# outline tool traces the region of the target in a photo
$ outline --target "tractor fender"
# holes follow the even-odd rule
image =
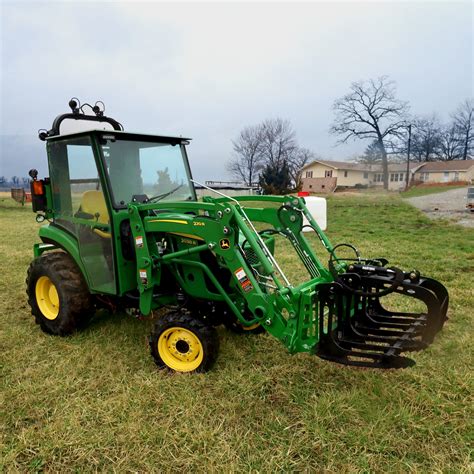
[[[78,242],[76,238],[63,230],[53,225],[47,225],[40,227],[38,235],[44,243],[55,245],[57,247],[62,249],[72,257],[82,274],[84,279],[90,288],[90,283],[79,253]]]

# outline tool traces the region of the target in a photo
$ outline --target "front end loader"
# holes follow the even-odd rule
[[[284,344],[290,353],[307,352],[340,364],[382,368],[402,368],[415,364],[405,353],[426,348],[446,322],[449,296],[442,284],[415,271],[404,271],[392,266],[383,258],[362,258],[354,246],[347,244],[332,245],[307,208],[304,198],[295,196],[224,196],[197,198],[186,151],[190,138],[125,133],[120,123],[106,116],[99,106],[80,105],[77,100],[70,100],[72,112],[56,118],[51,129],[40,132],[40,138],[46,141],[50,176],[39,181],[35,170],[30,171],[33,205],[38,221],[49,221],[38,230],[42,242],[34,247],[35,258],[28,271],[27,291],[32,313],[42,329],[51,334],[67,335],[83,326],[98,307],[126,309],[130,314],[145,316],[155,312],[159,315],[149,339],[151,353],[158,366],[181,372],[207,371],[216,360],[218,349],[217,326],[222,324],[235,331],[248,333],[266,331]],[[61,125],[65,120],[90,121],[101,124],[97,129],[69,134],[61,133]],[[300,263],[300,282],[292,281],[280,261],[279,253]],[[395,297],[403,297],[402,309],[392,307]],[[87,115],[83,109],[89,106],[95,115]]]

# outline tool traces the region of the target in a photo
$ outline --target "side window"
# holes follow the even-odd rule
[[[72,206],[74,212],[78,212],[82,204],[84,194],[90,191],[101,191],[100,183],[92,149],[90,144],[80,144],[70,143],[66,146],[69,165],[69,169],[71,192]]]
[[[67,227],[71,228],[72,220],[81,209],[84,199],[89,191],[101,192],[100,184],[91,144],[90,139],[86,137],[55,142],[48,144],[48,152],[50,173],[52,184],[55,219]]]

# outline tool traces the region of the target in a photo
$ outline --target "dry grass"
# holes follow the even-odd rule
[[[3,434],[2,471],[116,471],[120,472],[179,471],[216,472],[246,471],[413,472],[467,472],[471,471],[472,421],[472,292],[473,254],[472,231],[442,222],[431,221],[396,197],[361,196],[356,198],[333,196],[329,202],[329,234],[334,242],[348,241],[356,243],[366,255],[387,256],[395,265],[414,266],[446,283],[451,295],[450,321],[429,350],[414,355],[418,365],[407,370],[383,372],[342,367],[305,355],[290,356],[270,335],[239,337],[220,328],[221,350],[215,369],[204,375],[173,375],[157,370],[147,352],[146,338],[151,324],[122,315],[99,314],[85,331],[65,339],[44,335],[33,322],[26,303],[24,283],[26,269],[32,257],[31,246],[37,238],[37,225],[28,206],[22,207],[0,196],[2,278],[0,282],[1,331],[3,390],[2,430]]]

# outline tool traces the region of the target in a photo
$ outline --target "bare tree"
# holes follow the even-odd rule
[[[411,152],[414,158],[419,162],[432,161],[442,156],[442,145],[441,126],[437,117],[433,114],[431,117],[421,117],[415,118],[412,122],[413,130],[411,142]]]
[[[388,190],[388,171],[387,148],[391,146],[393,139],[402,137],[407,125],[406,118],[408,111],[408,103],[397,99],[395,83],[384,76],[373,80],[352,83],[348,94],[334,102],[333,108],[336,114],[335,120],[331,128],[331,132],[341,136],[340,143],[345,143],[351,139],[365,139],[376,140],[380,148],[384,181],[384,188]]]
[[[300,190],[302,184],[301,180],[302,176],[302,168],[311,161],[313,161],[316,159],[316,155],[310,150],[306,148],[297,148],[289,159],[289,171],[291,179],[294,184],[295,190]]]
[[[234,155],[229,164],[228,168],[232,175],[244,181],[247,185],[251,186],[258,181],[258,172],[263,168],[263,158],[260,152],[262,140],[262,125],[246,127],[242,130],[236,140],[232,141],[233,147]]]
[[[454,123],[463,145],[462,158],[464,160],[472,158],[474,143],[474,99],[467,99],[461,104],[453,115]]]
[[[281,167],[284,161],[290,161],[297,149],[296,135],[289,120],[284,120],[280,118],[268,119],[263,122],[261,126],[261,154],[266,163],[274,166]]]
[[[233,143],[234,155],[228,167],[233,176],[243,180],[248,185],[257,182],[264,169],[267,181],[288,174],[294,188],[298,189],[301,184],[301,168],[313,158],[313,154],[310,150],[298,147],[295,131],[289,121],[279,118],[266,120],[258,125],[244,128]]]
[[[450,124],[442,128],[440,136],[440,147],[443,159],[449,161],[459,159],[462,157],[463,150],[462,141],[459,136],[458,130],[454,124]]]

